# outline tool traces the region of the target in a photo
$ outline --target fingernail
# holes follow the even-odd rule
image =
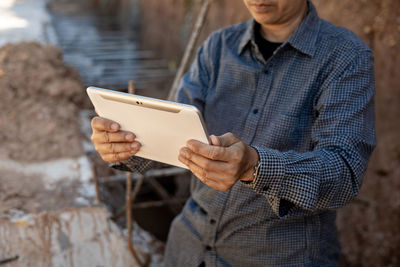
[[[192,145],[191,141],[188,141],[187,144],[186,144],[189,149],[192,149]]]
[[[132,143],[131,146],[131,148],[136,149],[139,147],[137,143]]]
[[[134,140],[134,136],[131,134],[127,134],[125,137],[126,140],[130,141]]]
[[[114,123],[111,124],[111,129],[113,130],[117,130],[119,128],[118,124]]]
[[[182,157],[186,157],[186,152],[184,148],[183,147],[180,151],[179,155]]]

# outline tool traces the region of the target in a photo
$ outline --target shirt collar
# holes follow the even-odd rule
[[[292,35],[286,42],[299,51],[312,57],[315,51],[315,44],[318,34],[320,25],[319,24],[319,18],[316,10],[313,4],[308,0],[308,12],[306,16],[301,23],[297,29]],[[245,32],[239,44],[238,51],[240,55],[250,41],[254,43],[254,32],[256,21],[253,19],[247,23],[247,27]]]
[[[239,44],[238,51],[239,54],[241,54],[249,42],[253,41],[253,43],[255,39],[254,28],[255,30],[255,25],[256,23],[254,19],[251,19],[251,20],[247,22],[247,26],[243,36]]]

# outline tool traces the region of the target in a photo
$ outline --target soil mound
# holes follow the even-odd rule
[[[63,157],[75,157],[83,154],[81,139],[78,122],[78,108],[88,106],[87,98],[84,92],[83,85],[76,70],[63,63],[61,50],[55,47],[32,42],[12,44],[5,45],[0,50],[0,148],[9,158],[25,162],[40,161]]]

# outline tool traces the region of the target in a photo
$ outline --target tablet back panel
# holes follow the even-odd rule
[[[118,122],[123,130],[133,132],[136,136],[136,140],[141,143],[141,150],[135,155],[145,158],[185,168],[188,168],[178,160],[179,151],[182,147],[186,146],[186,142],[191,139],[199,140],[200,141],[209,144],[208,135],[204,127],[200,112],[193,106],[174,104],[149,98],[145,98],[133,95],[90,87],[88,87],[87,92],[99,116]]]

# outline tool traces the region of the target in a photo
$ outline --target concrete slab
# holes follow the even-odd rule
[[[127,266],[136,266],[127,248],[126,243],[121,232],[118,228],[112,221],[108,219],[109,215],[103,208],[94,208],[72,209],[26,216],[20,219],[8,220],[0,220],[0,258],[5,258],[17,256],[19,258],[6,266]]]
[[[10,209],[27,213],[35,213],[39,211],[46,211],[69,207],[76,207],[89,206],[97,203],[95,187],[93,180],[92,163],[86,154],[76,158],[61,158],[40,162],[22,162],[9,158],[7,153],[0,148],[0,218],[12,213]],[[81,129],[85,136],[88,129]],[[87,142],[83,138],[82,143],[88,146]],[[90,121],[84,123],[90,126]]]

